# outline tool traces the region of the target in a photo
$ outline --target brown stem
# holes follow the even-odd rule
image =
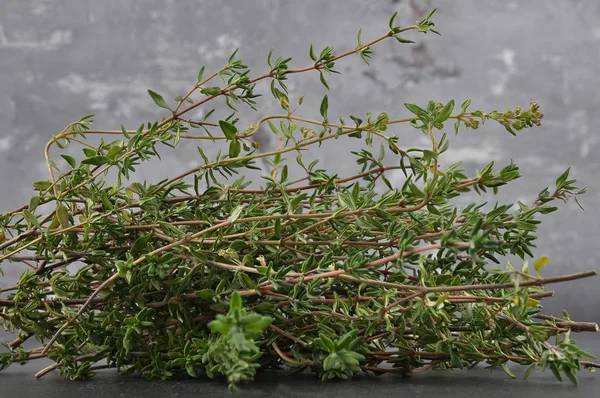
[[[275,331],[281,335],[291,340],[304,346],[308,345],[307,344],[307,343],[300,339],[292,335],[278,327],[270,323],[269,328]]]
[[[554,277],[542,278],[535,280],[522,282],[518,283],[520,287],[538,286],[566,281],[570,281],[598,275],[596,270],[592,270],[583,272]],[[456,286],[427,287],[427,292],[448,292],[455,291],[478,290],[494,290],[514,287],[515,283],[509,282],[510,283],[494,284],[487,284]]]
[[[534,315],[534,318],[550,321],[552,323],[556,324],[556,326],[570,329],[577,332],[582,331],[587,331],[596,332],[600,331],[597,323],[593,322],[578,322],[567,320],[562,319],[551,316],[540,314]]]
[[[313,363],[310,361],[305,361],[303,362],[297,361],[291,358],[281,351],[279,347],[277,346],[276,342],[272,342],[272,346],[277,353],[283,360],[287,362],[295,365],[306,366],[311,366]]]

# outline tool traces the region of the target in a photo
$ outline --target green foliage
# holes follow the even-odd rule
[[[407,28],[395,25],[395,13],[384,36],[363,44],[360,30],[355,49],[337,55],[333,47],[309,48],[310,65],[294,70],[291,58],[268,54],[266,73],[254,76],[235,51],[221,69],[207,76],[202,66],[189,93],[176,96],[173,108],[156,91],[148,91],[156,106],[170,110],[168,118],[108,134],[114,140],[93,145],[86,136],[107,135],[107,131],[90,129],[91,114],[73,123],[50,141],[46,151],[49,179],[32,183],[36,193],[27,204],[0,216],[0,266],[26,265],[16,286],[0,285],[0,323],[19,337],[4,344],[8,351],[0,354],[0,368],[46,356],[56,364],[38,374],[38,378],[53,368],[69,379],[91,378],[99,367],[117,368],[122,374],[136,372],[150,379],[168,379],[182,374],[192,377],[224,375],[234,392],[238,383],[251,381],[259,370],[286,366],[293,372],[309,368],[323,380],[350,378],[358,372],[410,374],[413,369],[470,367],[482,362],[503,369],[512,377],[508,362],[547,369],[576,383],[576,370],[596,367],[569,337],[569,331],[597,331],[597,325],[541,314],[541,299],[550,295],[544,285],[594,275],[595,271],[550,278],[540,276],[549,258],[538,258],[530,275],[527,257],[533,257],[539,216],[555,212],[555,200],[566,201],[586,191],[575,186],[567,171],[556,180],[556,187],[543,189],[533,203],[473,203],[459,208],[454,200],[464,192],[492,193],[521,176],[516,163],[499,166],[492,162],[470,176],[457,163],[444,168],[439,164],[448,148],[447,125],[474,131],[490,120],[503,126],[512,134],[542,123],[538,103],[501,112],[470,111],[470,99],[457,108],[455,101],[404,104],[409,113],[400,118],[385,113],[348,116],[352,122],[334,121],[327,95],[320,100],[320,120],[297,115],[305,97],[291,98],[285,82],[303,72],[317,71],[324,87],[342,59],[357,54],[368,65],[374,45],[389,37],[406,44],[405,31],[435,32],[431,14]],[[139,164],[160,159],[159,147],[175,148],[183,141],[207,143],[198,146],[199,166],[162,181],[131,182]],[[353,152],[359,172],[348,176],[333,175],[302,156],[313,147],[329,144],[335,153],[337,140],[362,140],[361,148]],[[285,113],[266,116],[247,126],[240,126],[236,106],[260,107],[255,83],[264,80]],[[254,135],[266,125],[280,141],[277,150],[259,152]],[[256,169],[259,160],[271,167],[260,188],[250,189],[243,172]],[[63,171],[49,155],[55,144],[60,149],[82,144],[82,156],[60,155],[68,167]],[[428,138],[426,147],[403,147],[406,123]],[[524,259],[522,267],[489,268],[510,253]],[[233,113],[222,120],[214,115],[218,100]],[[190,120],[191,110],[209,106],[202,120]],[[20,346],[31,337],[43,343],[30,351]],[[205,146],[216,145],[220,150],[210,158]]]

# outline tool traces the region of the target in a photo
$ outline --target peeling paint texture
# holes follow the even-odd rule
[[[296,67],[309,64],[308,47],[332,45],[340,51],[354,47],[357,29],[362,26],[364,40],[385,31],[390,14],[399,11],[398,23],[405,26],[415,21],[426,10],[439,7],[434,19],[442,37],[409,35],[415,46],[388,41],[377,47],[371,69],[356,58],[339,64],[344,75],[331,79],[330,116],[387,111],[390,115],[407,116],[402,103],[472,99],[477,109],[490,110],[529,104],[535,98],[546,116],[542,127],[528,130],[515,139],[492,123],[477,131],[465,131],[454,138],[442,166],[460,160],[472,172],[494,159],[501,166],[513,160],[522,167],[523,177],[502,191],[498,198],[484,196],[483,201],[531,200],[570,165],[573,174],[590,192],[581,198],[585,213],[573,201],[545,219],[539,232],[537,255],[550,255],[549,275],[600,268],[600,253],[596,247],[600,234],[600,134],[600,1],[592,0],[507,1],[503,0],[417,1],[400,0],[256,1],[130,0],[4,0],[0,2],[0,213],[28,201],[33,192],[28,182],[46,178],[42,162],[44,143],[71,121],[94,112],[97,128],[116,129],[122,124],[131,128],[162,116],[145,91],[150,88],[171,98],[186,92],[203,63],[211,71],[221,66],[235,48],[256,74],[266,71],[266,53],[274,47],[274,55],[291,56]],[[548,312],[568,307],[574,318],[597,320],[600,316],[599,278],[555,286],[556,298],[548,300]],[[198,162],[195,146],[182,144],[177,153],[162,152],[165,164],[142,172],[142,178],[160,179],[163,175],[185,170]],[[324,89],[313,75],[290,78],[291,95],[306,94],[304,115],[316,117]],[[324,157],[327,146],[312,155],[322,157],[323,166],[344,175],[353,171],[353,158],[347,155],[358,143],[341,141],[348,151],[337,150]],[[242,120],[247,124],[278,108],[266,95],[260,115],[244,110]],[[416,131],[404,127],[397,131],[403,146],[424,144]],[[9,264],[4,271],[16,275]]]

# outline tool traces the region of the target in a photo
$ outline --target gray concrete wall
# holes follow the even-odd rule
[[[308,47],[312,43],[320,47],[329,44],[341,50],[354,47],[357,29],[362,26],[365,40],[384,31],[390,14],[399,10],[399,22],[406,26],[418,18],[407,0],[250,1],[80,0],[0,1],[0,213],[26,202],[33,195],[29,182],[45,178],[42,146],[72,120],[94,112],[96,128],[116,129],[122,124],[132,128],[161,116],[145,91],[150,87],[170,98],[186,92],[203,63],[211,71],[221,66],[235,48],[256,73],[266,70],[266,53],[274,46],[276,55],[293,56],[295,66],[309,64]],[[447,164],[462,159],[467,170],[480,168],[492,159],[503,165],[513,159],[521,166],[523,177],[503,191],[500,200],[521,200],[529,203],[542,188],[553,184],[556,177],[570,165],[581,186],[587,186],[590,193],[580,198],[587,211],[583,212],[572,202],[544,220],[536,253],[552,258],[546,274],[568,273],[597,268],[600,255],[596,247],[600,232],[600,220],[599,136],[595,128],[600,122],[600,67],[600,1],[548,0],[517,1],[489,0],[414,1],[417,9],[439,8],[434,20],[442,36],[415,36],[418,46],[401,45],[391,40],[375,48],[374,64],[369,70],[356,59],[342,63],[343,77],[331,79],[330,116],[386,111],[391,115],[407,115],[402,103],[471,98],[475,107],[485,110],[527,105],[533,97],[541,106],[545,115],[543,127],[525,131],[516,139],[494,125],[452,137],[451,148],[444,159]],[[600,317],[598,278],[556,286],[557,297],[548,301],[548,312],[569,308],[573,317],[598,321]],[[154,179],[186,169],[197,159],[195,145],[183,146],[175,153],[165,153],[165,165],[144,171],[141,177]],[[289,85],[293,94],[307,94],[304,115],[315,116],[324,91],[315,76],[292,78]],[[352,159],[337,148],[322,161],[329,168],[345,175],[352,171]],[[419,133],[408,128],[398,129],[401,145],[420,145]],[[278,109],[275,104],[266,97],[265,113]],[[249,121],[260,116],[247,111],[242,115]]]

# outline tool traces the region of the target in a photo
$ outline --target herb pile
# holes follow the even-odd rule
[[[91,115],[73,123],[50,141],[44,150],[50,179],[32,184],[38,192],[28,204],[0,216],[0,265],[5,269],[21,264],[24,270],[16,286],[0,285],[0,322],[17,336],[0,355],[0,368],[46,356],[55,363],[37,373],[37,378],[55,369],[70,380],[92,377],[97,369],[117,368],[123,375],[136,372],[151,379],[166,379],[186,373],[193,377],[225,375],[233,391],[239,382],[252,380],[258,370],[283,367],[295,373],[309,368],[323,380],[349,377],[358,372],[408,374],[434,368],[465,368],[484,362],[514,376],[506,364],[510,361],[529,366],[527,375],[538,366],[575,382],[580,367],[594,368],[593,356],[579,349],[570,338],[570,331],[598,331],[598,325],[542,314],[541,299],[553,295],[544,285],[596,275],[594,271],[556,277],[540,276],[549,259],[544,256],[529,264],[540,216],[557,210],[554,204],[583,193],[565,171],[556,181],[556,187],[542,189],[533,204],[472,204],[459,209],[452,201],[464,192],[495,192],[521,175],[514,162],[499,168],[492,162],[470,177],[457,163],[442,169],[439,162],[450,146],[446,131],[476,130],[486,122],[502,124],[510,134],[538,125],[543,117],[535,101],[523,108],[487,112],[470,109],[470,101],[404,105],[410,113],[396,119],[385,113],[330,120],[327,95],[321,100],[319,120],[298,116],[304,97],[291,98],[285,82],[300,73],[316,74],[326,88],[341,59],[358,54],[368,66],[374,44],[389,38],[409,44],[405,31],[435,32],[431,14],[412,26],[399,27],[391,17],[387,34],[364,44],[359,31],[357,47],[337,55],[332,47],[310,48],[308,66],[293,70],[290,58],[268,56],[268,72],[255,77],[235,52],[224,67],[207,77],[202,68],[192,89],[172,102],[150,89],[149,93],[156,105],[169,111],[169,116],[129,131],[90,130]],[[160,144],[176,148],[184,139],[225,144],[228,149],[211,158],[198,146],[200,166],[160,182],[129,182],[140,164],[158,158]],[[335,145],[336,140],[362,140],[362,150],[352,152],[361,170],[357,175],[336,176],[305,160],[315,146]],[[260,109],[256,84],[265,80],[284,111],[243,127],[236,117],[240,104]],[[257,190],[242,175],[250,169],[259,169],[257,161],[265,161],[271,169]],[[276,150],[260,151],[254,135],[264,127],[280,141]],[[61,167],[49,156],[53,146],[64,149],[72,145],[83,146],[82,160],[63,153]],[[409,148],[410,132],[398,128],[406,123],[431,142],[426,148]],[[489,266],[512,253],[524,260],[521,266]],[[232,113],[217,121],[210,105],[222,100]],[[203,120],[192,120],[190,115],[199,107],[207,108]],[[43,345],[30,350],[22,347],[32,337]],[[94,146],[87,137],[113,137]],[[402,175],[400,185],[390,182],[390,172]],[[294,180],[289,175],[300,172],[305,176]]]

